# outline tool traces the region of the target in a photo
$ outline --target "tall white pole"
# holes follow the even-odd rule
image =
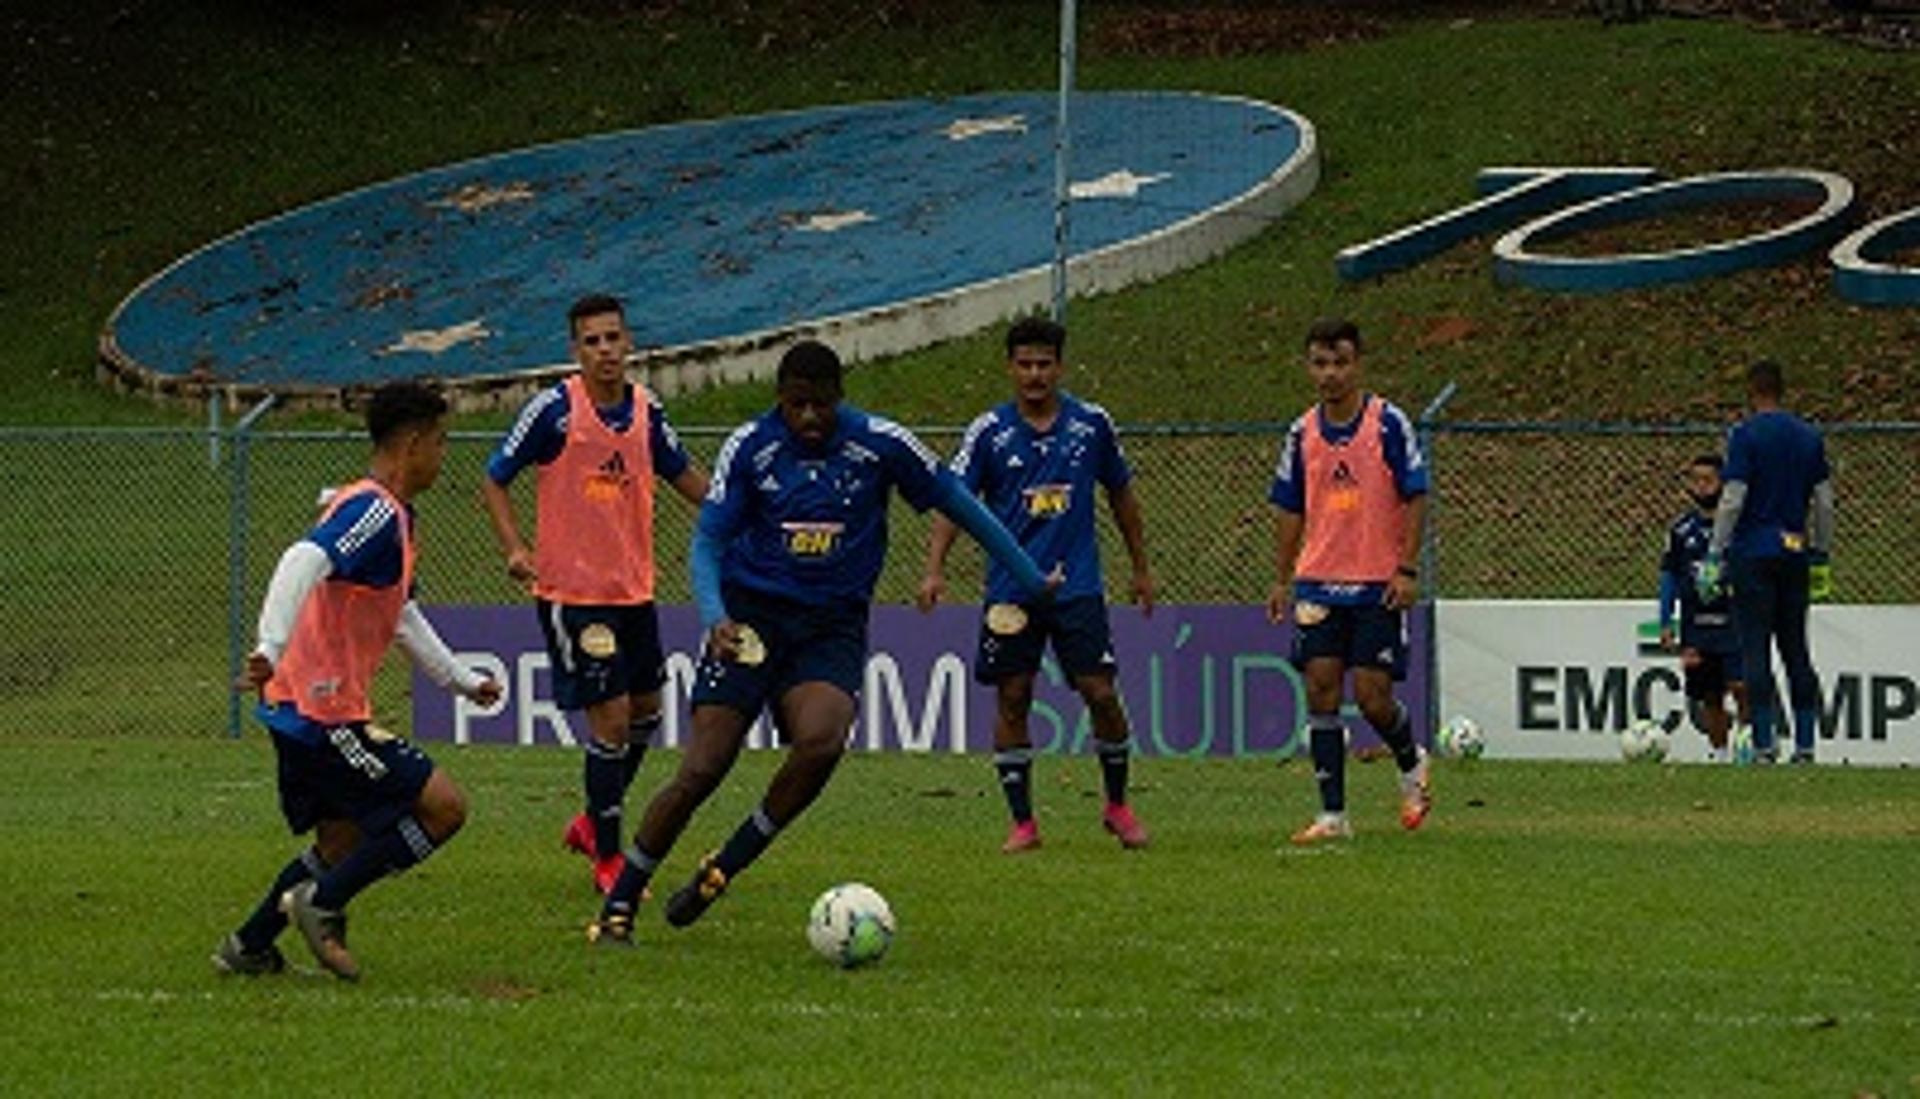
[[[1069,101],[1075,80],[1076,60],[1076,0],[1061,0],[1059,58],[1059,87],[1055,134],[1055,175],[1054,254],[1052,273],[1052,317],[1056,323],[1065,323],[1068,290],[1067,275],[1069,254],[1070,160]]]

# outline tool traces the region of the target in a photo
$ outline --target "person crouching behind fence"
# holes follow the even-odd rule
[[[346,905],[368,885],[423,861],[457,832],[465,822],[466,796],[450,777],[410,742],[370,725],[369,688],[386,650],[396,639],[429,677],[483,705],[499,699],[500,685],[461,666],[412,600],[417,545],[411,501],[437,479],[446,451],[446,401],[419,383],[399,382],[381,386],[368,401],[366,419],[374,449],[367,477],[342,487],[328,502],[316,526],[283,554],[270,583],[259,620],[257,644],[236,687],[260,691],[259,713],[276,749],[280,806],[294,834],[315,833],[314,843],[283,867],[252,914],[218,946],[212,961],[222,972],[255,975],[282,971],[286,962],[274,942],[291,920],[321,965],[340,979],[357,980],[361,969],[346,947]]]
[[[1358,328],[1349,321],[1326,319],[1313,323],[1306,337],[1306,367],[1321,400],[1294,422],[1285,439],[1268,499],[1276,506],[1276,577],[1266,604],[1271,622],[1295,620],[1291,660],[1306,678],[1310,748],[1323,811],[1291,837],[1294,844],[1309,845],[1352,835],[1344,806],[1345,730],[1339,713],[1346,670],[1352,668],[1355,702],[1394,756],[1401,773],[1401,826],[1417,830],[1431,809],[1427,753],[1415,743],[1407,710],[1393,695],[1393,683],[1405,677],[1408,611],[1418,600],[1418,559],[1428,474],[1408,418],[1396,406],[1361,389],[1361,343]]]

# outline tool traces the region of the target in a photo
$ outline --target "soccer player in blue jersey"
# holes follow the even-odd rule
[[[1753,414],[1733,429],[1728,441],[1725,482],[1700,583],[1703,595],[1715,593],[1722,581],[1723,558],[1732,583],[1732,597],[1744,668],[1754,670],[1748,684],[1756,758],[1763,763],[1776,760],[1772,675],[1766,674],[1775,644],[1785,668],[1793,718],[1793,762],[1813,762],[1819,721],[1819,691],[1807,641],[1808,602],[1831,598],[1832,582],[1829,558],[1834,520],[1834,497],[1823,439],[1817,430],[1782,407],[1785,380],[1779,364],[1762,360],[1748,371],[1748,395]]]
[[[1064,582],[1051,601],[1031,601],[1008,569],[996,564],[989,570],[975,668],[975,678],[996,688],[995,764],[1013,823],[1001,850],[1015,854],[1041,845],[1031,797],[1032,748],[1028,728],[1035,678],[1048,643],[1090,712],[1106,797],[1102,823],[1127,848],[1146,847],[1149,836],[1126,800],[1131,739],[1127,716],[1115,686],[1116,670],[1095,529],[1095,486],[1103,486],[1132,563],[1131,592],[1144,611],[1151,612],[1155,590],[1148,564],[1140,505],[1112,421],[1104,409],[1063,392],[1065,329],[1046,319],[1028,318],[1011,325],[1006,336],[1007,367],[1017,397],[974,419],[952,461],[952,470],[1012,533],[1035,561],[1063,566]],[[958,532],[938,515],[932,523],[925,574],[915,601],[925,613],[945,595],[944,562]]]
[[[1268,499],[1276,508],[1276,579],[1266,603],[1270,621],[1294,620],[1292,661],[1305,677],[1310,749],[1322,803],[1321,813],[1290,837],[1298,846],[1348,838],[1352,834],[1344,806],[1345,729],[1340,713],[1344,682],[1351,669],[1354,701],[1392,753],[1400,771],[1402,827],[1419,828],[1432,807],[1426,752],[1415,742],[1406,708],[1393,695],[1393,684],[1406,673],[1407,613],[1418,600],[1418,564],[1428,473],[1409,419],[1397,406],[1362,389],[1361,333],[1351,321],[1329,318],[1314,322],[1306,337],[1306,368],[1320,401],[1294,421],[1284,441]]]
[[[1718,454],[1701,454],[1685,470],[1686,489],[1694,504],[1671,524],[1660,566],[1659,615],[1662,647],[1680,656],[1686,695],[1709,742],[1709,762],[1726,762],[1731,718],[1724,701],[1731,690],[1743,721],[1750,720],[1731,602],[1723,592],[1703,600],[1699,590],[1699,573],[1708,553],[1714,517],[1722,492],[1722,460]]]
[[[864,672],[868,608],[886,551],[888,501],[895,489],[916,509],[938,508],[966,529],[1036,597],[1054,585],[931,451],[901,426],[842,402],[842,365],[837,355],[821,342],[803,341],[788,349],[777,368],[777,407],[735,430],[720,450],[692,546],[692,586],[708,639],[693,691],[692,731],[677,773],[650,802],[620,874],[588,932],[591,942],[629,944],[638,896],[695,811],[725,778],[759,712],[769,707],[789,750],[760,803],[718,851],[701,858],[690,882],[668,898],[664,917],[676,928],[690,925],[823,790],[844,750]]]
[[[462,827],[466,795],[423,752],[370,724],[369,688],[383,655],[396,639],[430,678],[485,705],[498,701],[499,685],[459,665],[412,599],[416,545],[412,500],[436,480],[445,455],[447,403],[437,393],[416,383],[391,383],[373,393],[365,415],[375,448],[368,476],[335,492],[313,531],[286,551],[274,571],[259,620],[257,647],[247,660],[241,685],[261,691],[260,715],[276,750],[280,807],[293,833],[315,832],[315,841],[285,866],[249,918],[217,948],[212,961],[224,972],[254,975],[281,971],[285,961],[274,942],[291,918],[323,967],[345,980],[357,979],[360,969],[346,946],[346,905],[368,885],[423,861]]]
[[[604,894],[620,871],[624,798],[658,724],[665,663],[654,599],[654,485],[663,481],[695,507],[706,494],[708,478],[686,453],[657,399],[625,375],[633,343],[618,299],[593,294],[575,303],[568,312],[570,343],[580,372],[532,397],[491,455],[482,484],[483,500],[512,578],[530,585],[537,600],[537,614],[548,648],[555,701],[564,709],[585,712],[588,728],[582,776],[585,810],[568,825],[562,843],[592,860],[595,885]],[[537,548],[529,548],[516,521],[508,487],[529,466],[536,468]]]

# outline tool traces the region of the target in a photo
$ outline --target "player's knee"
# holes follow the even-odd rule
[[[1091,708],[1098,709],[1118,707],[1118,693],[1112,680],[1104,676],[1090,676],[1081,679],[1077,684],[1078,690],[1084,702]]]
[[[427,782],[425,791],[420,793],[420,823],[436,842],[445,843],[467,825],[467,793],[448,778],[442,782]]]
[[[792,753],[804,762],[816,765],[832,765],[844,754],[846,739],[844,735],[828,731],[798,735],[792,745]]]
[[[322,821],[316,829],[314,848],[322,862],[329,867],[339,865],[359,843],[360,835],[358,828],[350,821]]]
[[[633,711],[627,696],[619,696],[588,708],[587,713],[590,735],[604,744],[617,748],[627,744]]]

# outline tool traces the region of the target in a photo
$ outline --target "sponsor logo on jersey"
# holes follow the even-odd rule
[[[1024,489],[1022,493],[1025,503],[1025,510],[1030,517],[1041,518],[1051,518],[1068,512],[1071,500],[1071,485],[1063,483],[1037,485]]]
[[[794,521],[781,523],[788,552],[795,557],[817,558],[831,555],[838,550],[845,524],[837,522],[804,522]]]

